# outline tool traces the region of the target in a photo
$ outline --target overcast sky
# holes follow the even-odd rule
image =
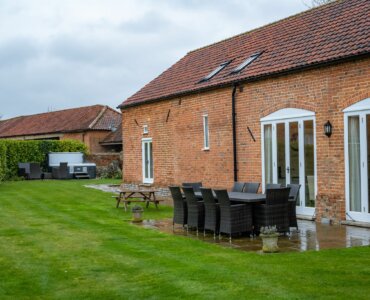
[[[308,8],[299,0],[166,0],[31,0],[0,0],[0,115],[5,119],[16,116],[96,104],[106,104],[114,108],[131,95],[174,63],[189,51],[300,12]]]

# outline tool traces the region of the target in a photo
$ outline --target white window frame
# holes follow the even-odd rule
[[[343,110],[344,116],[344,142],[345,164],[345,190],[346,220],[353,220],[361,222],[370,222],[370,216],[368,204],[368,184],[367,180],[370,175],[367,171],[367,148],[366,115],[370,115],[370,98],[367,98],[352,105]],[[349,164],[348,141],[348,118],[352,116],[359,116],[360,144],[361,175],[361,212],[350,211],[349,179]]]
[[[210,149],[209,144],[210,146],[209,126],[209,121],[208,114],[204,114],[203,117],[203,149],[201,150],[208,150]]]
[[[142,138],[141,142],[142,144],[142,173],[143,183],[145,183],[152,184],[154,181],[154,171],[153,161],[150,161],[151,165],[152,166],[149,166],[149,177],[150,175],[150,167],[152,167],[153,169],[153,176],[152,178],[148,177],[145,176],[145,145],[149,143],[152,143],[152,138]],[[153,144],[152,146],[152,158],[153,156]]]

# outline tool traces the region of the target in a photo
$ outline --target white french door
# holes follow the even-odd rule
[[[369,198],[370,186],[369,178],[370,170],[370,108],[369,110],[357,111],[352,111],[346,112],[344,117],[345,139],[345,159],[346,181],[346,209],[347,219],[364,222],[370,222],[370,209],[369,205],[370,197]]]
[[[303,110],[287,109],[265,118],[261,119],[262,131],[262,174],[263,189],[269,183],[279,183],[283,185],[292,184],[301,184],[300,194],[297,203],[297,214],[313,216],[315,212],[316,187],[317,183],[316,176],[315,130],[315,119],[312,112],[307,112],[305,116],[296,118],[292,117],[292,112],[301,113],[297,115],[302,115]],[[278,116],[286,118],[277,119]]]
[[[153,173],[153,156],[152,139],[150,138],[146,138],[142,139],[142,165],[143,183],[153,183],[154,178]]]

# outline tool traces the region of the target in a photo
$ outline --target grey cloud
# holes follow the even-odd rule
[[[11,40],[6,40],[0,43],[0,67],[7,67],[18,66],[27,63],[29,60],[37,58],[41,50],[39,46],[33,41],[29,39],[25,38],[15,38]]]
[[[155,11],[151,11],[146,13],[140,18],[133,21],[127,21],[122,23],[119,27],[119,29],[125,32],[132,34],[150,34],[165,30],[172,25],[170,21],[162,14]]]
[[[13,34],[11,26],[16,27],[28,11],[23,6],[21,14],[15,9],[4,12],[0,8],[0,21],[6,19],[12,38],[0,40],[0,114],[7,118],[21,114],[28,114],[46,111],[50,107],[56,109],[100,103],[116,107],[120,103],[170,66],[189,51],[250,29],[260,24],[286,16],[303,9],[303,4],[299,8],[296,0],[269,1],[265,0],[251,1],[192,0],[188,1],[142,0],[140,4],[145,14],[126,22],[124,17],[115,19],[103,14],[101,18],[83,22],[73,19],[71,25],[68,18],[51,18],[55,26],[46,34],[40,34],[36,31],[29,35],[35,39],[23,37],[31,32]],[[35,21],[38,29],[46,25],[42,18],[32,18],[31,27]],[[48,8],[54,11],[59,11],[53,4],[47,4]],[[108,0],[102,6],[114,5],[112,1]],[[30,3],[33,8],[38,6]],[[58,3],[63,8],[63,2]]]
[[[110,43],[100,41],[96,39],[88,38],[80,38],[64,35],[62,35],[52,40],[49,45],[49,49],[48,54],[55,57],[72,63],[87,64],[109,64],[113,63],[116,57],[111,55],[112,53],[112,47],[111,43],[114,41],[109,41]]]

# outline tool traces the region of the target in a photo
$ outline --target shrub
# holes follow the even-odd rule
[[[87,155],[87,148],[85,144],[75,140],[64,140],[60,141],[54,140],[26,141],[22,140],[0,140],[0,181],[6,179],[8,180],[17,177],[18,169],[18,163],[23,162],[35,162],[40,163],[42,168],[45,170],[47,169],[47,154],[50,152],[82,152]]]
[[[112,161],[107,167],[103,167],[99,168],[98,176],[103,179],[122,179],[122,172],[120,168],[119,163],[118,161]]]
[[[0,141],[0,182],[5,179],[6,169],[6,146],[4,142],[2,141]]]
[[[272,226],[261,227],[260,231],[261,235],[269,236],[273,236],[278,235],[278,231],[276,225]]]

